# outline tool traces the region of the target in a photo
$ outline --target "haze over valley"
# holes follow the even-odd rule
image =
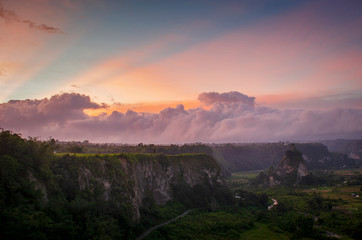
[[[0,239],[138,240],[195,239],[199,240],[278,239],[360,239],[362,234],[362,47],[362,0],[261,0],[139,1],[117,0],[0,0]]]

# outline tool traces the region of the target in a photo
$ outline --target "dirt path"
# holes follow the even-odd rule
[[[158,228],[170,223],[178,219],[178,218],[182,218],[183,217],[195,209],[190,209],[186,211],[182,214],[176,217],[161,224],[155,226],[151,228],[146,231],[140,236],[136,238],[136,240],[140,240],[144,238],[148,235],[153,231]]]

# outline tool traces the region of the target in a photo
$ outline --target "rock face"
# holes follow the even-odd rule
[[[296,183],[300,182],[301,178],[309,174],[309,173],[304,160],[301,152],[296,149],[294,145],[292,145],[292,149],[286,151],[284,158],[280,161],[276,170],[276,174],[281,177],[282,181],[291,181]]]
[[[27,178],[29,181],[30,182],[34,183],[34,186],[36,190],[40,190],[42,193],[42,197],[44,202],[48,202],[48,196],[46,188],[44,184],[35,177],[31,171],[27,171]]]
[[[221,186],[225,184],[219,167],[213,158],[205,154],[166,155],[144,154],[125,154],[107,159],[95,156],[91,158],[83,159],[77,158],[79,163],[77,177],[80,190],[89,190],[93,192],[98,192],[102,196],[104,201],[111,201],[121,205],[131,210],[133,219],[136,220],[140,219],[140,208],[144,205],[153,202],[157,205],[162,205],[173,198],[173,186],[177,184],[185,184],[192,187],[198,184],[207,184],[210,186]]]
[[[285,185],[293,185],[297,184],[301,181],[302,177],[307,176],[309,173],[304,160],[302,153],[296,149],[294,145],[292,144],[290,149],[285,152],[285,156],[281,159],[276,169],[272,167],[266,172],[261,172],[257,180],[257,183],[269,186],[274,186],[282,184]]]

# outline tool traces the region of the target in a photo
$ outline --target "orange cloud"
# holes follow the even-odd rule
[[[361,138],[362,134],[361,117],[362,109],[344,108],[336,108],[325,110],[314,110],[292,109],[284,110],[261,106],[250,106],[244,97],[240,98],[234,98],[235,92],[227,93],[211,93],[210,97],[216,100],[211,108],[207,110],[201,108],[186,110],[182,105],[172,108],[167,108],[155,114],[146,114],[128,110],[126,113],[114,112],[108,115],[104,114],[93,117],[83,113],[89,108],[98,109],[103,105],[93,102],[89,96],[78,94],[71,94],[67,93],[38,100],[15,100],[8,103],[0,104],[0,123],[4,128],[21,133],[26,136],[39,136],[43,139],[47,139],[51,136],[61,140],[82,140],[87,139],[93,142],[153,143],[158,144],[197,142],[216,142],[220,143],[231,142],[297,141],[304,140],[314,141],[322,139],[351,138]]]
[[[20,17],[14,12],[10,10],[5,9],[0,2],[0,18],[4,19],[7,22],[15,22],[27,25],[30,28],[32,28],[49,33],[63,33],[63,31],[56,27],[50,26],[43,23],[42,24],[36,23],[30,20],[24,19],[23,19]]]
[[[119,112],[124,113],[130,110],[137,112],[150,113],[159,113],[160,111],[170,107],[174,108],[179,105],[183,105],[186,110],[200,107],[200,102],[195,100],[191,100],[187,101],[183,101],[165,102],[147,102],[130,104],[126,104],[116,103],[109,106],[110,107],[95,109],[87,109],[83,112],[90,116],[97,116],[101,114],[105,113],[108,115],[115,111]]]
[[[313,92],[307,93],[281,94],[277,95],[265,95],[257,96],[257,105],[264,105],[281,109],[286,108],[300,108],[305,109],[306,107],[309,109],[325,109],[339,107],[341,108],[346,107],[362,109],[362,93],[358,90],[349,90],[347,91],[342,89],[340,90],[327,91],[316,93]]]
[[[1,7],[3,15],[0,19],[0,67],[4,73],[0,82],[0,101],[7,99],[21,87],[28,83],[40,72],[45,69],[61,55],[67,47],[69,47],[77,36],[72,36],[72,40],[65,35],[61,35],[45,34],[40,31],[33,31],[36,29],[48,32],[60,32],[60,28],[66,27],[69,20],[66,16],[63,9],[51,4],[47,1],[10,1],[5,3]],[[58,47],[53,47],[55,42]]]

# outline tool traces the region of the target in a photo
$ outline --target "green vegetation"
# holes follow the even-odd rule
[[[362,194],[362,169],[324,170],[316,170],[307,178],[303,178],[298,185],[271,187],[250,184],[260,176],[260,171],[234,172],[226,181],[229,187],[223,186],[219,166],[205,151],[204,145],[184,147],[185,152],[180,152],[181,146],[164,147],[165,152],[170,150],[168,155],[144,145],[134,146],[140,149],[150,149],[139,153],[131,151],[120,153],[89,152],[88,143],[77,149],[67,146],[68,153],[53,153],[56,147],[55,141],[42,142],[35,139],[25,139],[8,131],[0,131],[0,239],[133,239],[152,226],[165,222],[192,208],[197,208],[188,215],[162,227],[148,235],[146,239],[332,239],[331,235],[337,235],[343,239],[359,239],[362,233],[362,198],[355,197]],[[172,196],[164,196],[160,189],[168,186],[160,184],[155,187],[152,179],[156,176],[172,176],[172,183],[169,187]],[[268,211],[268,207],[273,203],[272,198],[279,202]],[[269,150],[256,154],[261,156],[275,147],[272,143]],[[260,145],[255,145],[247,150],[259,149]],[[142,204],[137,203],[137,197],[141,198]],[[213,146],[212,155],[217,146]],[[224,150],[218,149],[220,154]]]
[[[220,170],[216,162],[205,153],[195,154],[166,155],[159,153],[140,153],[98,154],[80,153],[76,148],[71,154],[61,153],[53,154],[54,148],[54,140],[43,142],[36,139],[24,139],[20,136],[7,131],[0,131],[0,239],[133,239],[149,227],[167,220],[180,214],[190,207],[208,207],[213,201],[218,205],[229,204],[232,198],[229,190],[218,183],[220,179]],[[167,174],[171,174],[173,184],[169,185],[171,193],[166,191],[157,196],[152,187],[168,187],[156,181],[166,181]],[[160,205],[160,201],[169,197],[162,194],[172,194],[171,199],[164,206]],[[185,182],[191,179],[197,184],[191,186]],[[146,177],[145,173],[153,175],[155,180]],[[137,202],[137,196],[142,199],[142,204]]]
[[[81,190],[75,179],[79,170],[78,166],[83,163],[81,159],[68,155],[58,157],[54,155],[52,143],[39,141],[35,139],[23,140],[20,136],[7,131],[1,131],[0,136],[0,231],[1,239],[93,239],[97,238],[110,239],[133,238],[134,232],[127,204],[117,204],[111,201],[103,202],[98,193],[101,186],[96,186],[91,192],[87,189]],[[112,161],[108,161],[112,169],[117,167]],[[87,158],[90,164],[97,164],[97,162]]]
[[[113,144],[93,144],[86,141],[82,142],[64,142],[54,141],[55,151],[59,153],[76,153],[78,156],[78,152],[98,154],[131,153],[151,153],[171,155],[177,155],[187,153],[204,153],[215,158],[222,170],[224,175],[228,176],[231,172],[248,171],[268,168],[272,166],[276,167],[276,165],[284,155],[285,151],[290,148],[288,144],[282,142],[270,143],[231,144],[217,144],[207,145],[199,143],[179,145],[172,144],[168,145],[145,144],[141,143],[137,145]],[[320,143],[300,143],[295,145],[303,154],[308,159],[307,164],[308,169],[328,169],[357,168],[362,164],[361,160],[348,158],[349,150],[341,153],[330,152],[326,146]],[[355,148],[347,148],[356,153],[358,153],[356,146]],[[77,148],[79,151],[72,150]]]
[[[194,211],[187,216],[165,226],[149,235],[146,239],[217,239],[239,239],[242,232],[253,227],[253,222],[241,217],[233,212],[232,209],[223,209],[225,210],[220,210],[214,213],[200,210]]]
[[[236,172],[232,173],[230,177],[226,179],[228,186],[233,190],[237,189],[241,187],[245,188],[249,183],[250,181],[254,179],[259,175],[262,170],[256,170],[252,171],[246,171]]]
[[[125,153],[154,153],[170,155],[177,155],[185,153],[205,153],[210,155],[212,152],[212,148],[203,144],[185,144],[180,146],[172,144],[170,145],[159,145],[149,144],[149,145],[141,143],[137,145],[106,144],[92,144],[87,141],[81,142],[62,142],[56,141],[55,146],[55,151],[61,153],[72,153],[74,149],[81,149],[81,151],[88,153],[100,154]]]
[[[290,239],[288,235],[280,231],[278,231],[269,227],[268,224],[260,222],[255,222],[253,228],[249,230],[244,232],[241,234],[239,239],[248,240],[266,240],[264,239],[273,240],[288,240]]]
[[[350,180],[356,179],[362,173],[360,169],[314,172],[315,176],[323,180],[324,184],[311,186],[300,185],[292,188],[286,186],[272,187],[256,187],[249,184],[258,176],[258,171],[253,171],[233,173],[227,180],[228,185],[234,190],[234,203],[228,207],[219,207],[213,212],[200,210],[161,228],[149,235],[147,239],[334,239],[333,236],[337,236],[341,239],[358,239],[361,235],[362,224],[361,220],[362,214],[362,199],[352,196],[352,193],[361,195],[361,185],[349,185],[356,183]],[[267,211],[267,206],[272,204],[271,198],[277,199],[278,204]],[[213,226],[220,226],[218,233],[213,232]],[[242,220],[243,227],[236,228],[233,223],[241,224]],[[335,184],[339,179],[340,186]]]

